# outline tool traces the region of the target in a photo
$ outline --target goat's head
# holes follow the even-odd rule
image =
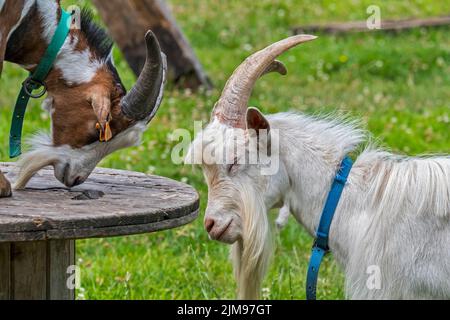
[[[32,149],[23,155],[21,161],[21,169],[15,188],[23,188],[34,174],[44,166],[52,165],[57,179],[68,187],[72,187],[84,182],[99,162],[109,154],[119,149],[137,145],[144,130],[155,114],[161,102],[166,70],[166,62],[157,40],[150,30],[145,37],[147,53],[147,59],[138,80],[131,90],[127,93],[121,81],[113,62],[111,50],[112,44],[101,44],[109,52],[98,53],[99,49],[88,48],[93,40],[87,34],[82,30],[72,30],[70,34],[70,43],[63,47],[53,69],[46,80],[48,96],[43,105],[50,112],[52,123],[52,136],[39,135],[31,139]],[[84,71],[87,75],[82,80]],[[105,35],[100,37],[107,41]],[[79,64],[85,60],[86,65]],[[94,32],[101,32],[98,28]]]
[[[275,60],[280,54],[301,43],[315,39],[312,35],[297,35],[278,42],[247,58],[236,70],[227,83],[219,100],[214,109],[211,122],[194,141],[186,158],[186,163],[202,163],[203,171],[209,188],[208,203],[205,215],[205,227],[211,238],[233,245],[233,257],[240,298],[252,299],[258,297],[260,282],[267,266],[270,254],[270,232],[264,195],[268,185],[268,177],[261,171],[267,159],[279,155],[270,153],[271,139],[275,136],[271,133],[269,121],[256,108],[248,108],[249,97],[256,82],[263,74],[274,71],[286,75],[286,69],[281,63]]]

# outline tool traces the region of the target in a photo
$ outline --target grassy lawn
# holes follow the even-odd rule
[[[417,30],[399,34],[371,33],[340,36],[319,35],[319,39],[292,50],[281,57],[290,71],[288,76],[269,75],[258,82],[251,103],[267,113],[290,110],[311,113],[343,112],[362,119],[363,124],[384,147],[399,153],[412,155],[450,152],[450,55],[449,28]],[[199,190],[204,210],[207,197],[207,190],[200,170],[172,164],[170,157],[171,149],[177,142],[170,139],[172,131],[177,128],[193,128],[193,120],[208,120],[212,108],[227,78],[241,61],[252,52],[289,35],[290,27],[310,23],[367,19],[366,8],[373,4],[381,6],[382,19],[436,16],[450,13],[450,2],[437,0],[392,1],[370,0],[321,1],[279,0],[238,0],[170,0],[173,12],[217,88],[209,93],[195,93],[168,88],[160,112],[151,125],[141,146],[116,153],[103,161],[101,166],[133,170],[166,176],[189,183]],[[226,246],[209,240],[202,226],[202,216],[191,225],[175,230],[139,236],[79,241],[77,251],[81,273],[82,288],[78,292],[79,299],[219,299],[234,298],[235,287]],[[270,271],[264,283],[264,297],[272,299],[304,299],[305,277],[312,239],[292,219],[286,229],[276,235],[276,254]],[[0,161],[7,161],[9,123],[16,95],[25,72],[7,63],[0,84]],[[322,266],[317,297],[323,299],[342,299],[344,279],[339,267],[330,255]],[[32,102],[25,124],[25,135],[49,128],[49,116],[39,108],[39,102]],[[117,49],[116,60],[120,74],[128,88],[134,83],[134,77]],[[65,0],[64,5],[76,3],[89,5],[89,1]]]

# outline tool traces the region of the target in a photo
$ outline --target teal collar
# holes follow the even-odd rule
[[[12,120],[10,134],[10,158],[15,158],[21,155],[21,141],[23,122],[27,106],[30,98],[41,98],[46,92],[45,80],[53,66],[58,54],[62,47],[69,33],[71,24],[71,15],[63,10],[62,9],[61,18],[54,35],[43,57],[34,72],[24,81],[19,95],[17,99]],[[38,93],[33,94],[33,91],[40,89]]]

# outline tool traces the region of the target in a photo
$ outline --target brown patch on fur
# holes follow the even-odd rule
[[[71,31],[72,40],[75,39],[79,39],[74,47],[74,50],[77,52],[83,52],[88,46],[88,42],[86,38],[82,32],[78,29],[75,29]]]
[[[98,70],[97,74],[89,83],[73,86],[69,86],[65,83],[59,70],[53,70],[47,79],[49,95],[53,100],[53,111],[52,115],[53,133],[53,141],[55,146],[68,145],[74,148],[80,148],[95,142],[99,140],[99,133],[96,127],[96,123],[104,121],[109,109],[112,119],[110,123],[113,137],[119,133],[125,130],[133,124],[133,121],[127,118],[121,113],[120,102],[125,93],[116,83],[111,73],[106,66]],[[106,101],[110,103],[102,103]]]
[[[9,197],[12,195],[11,189],[11,185],[9,181],[6,178],[0,170],[0,198]]]
[[[6,1],[0,13],[0,74],[1,76],[6,49],[8,36],[14,26],[19,22],[24,5],[24,0],[6,0]]]
[[[105,66],[100,68],[95,76],[89,83],[85,83],[78,85],[70,85],[66,84],[59,70],[53,70],[46,80],[48,88],[49,96],[53,98],[53,107],[54,111],[52,115],[53,135],[53,141],[55,146],[68,145],[74,148],[80,148],[100,140],[100,133],[96,126],[98,122],[104,130],[107,121],[111,120],[109,124],[113,137],[133,125],[134,121],[125,117],[121,112],[120,103],[125,94],[122,88],[117,83],[108,67]],[[85,35],[79,29],[73,29],[70,33],[70,42],[77,41],[73,51],[77,52],[82,52],[88,49],[89,45]],[[91,59],[97,58],[92,55]]]
[[[120,102],[125,94],[124,90],[110,70],[106,65],[99,69],[95,77],[88,83],[70,85],[66,83],[60,70],[53,69],[47,77],[46,82],[49,98],[53,99],[52,123],[53,127],[53,141],[55,146],[68,145],[74,148],[80,148],[100,140],[100,133],[96,128],[97,121],[104,128],[108,119],[112,118],[109,124],[113,137],[135,123],[121,114]],[[9,61],[19,64],[32,66],[27,70],[32,72],[39,62],[46,50],[45,42],[41,37],[43,32],[41,24],[36,22],[36,26],[27,29],[26,41],[22,41],[14,51],[13,57],[7,57]],[[5,35],[5,29],[9,33],[11,29],[20,19],[24,1],[7,0],[0,16],[0,32]],[[70,31],[70,42],[77,41],[75,53],[89,49],[88,42],[85,35],[79,30]],[[3,61],[7,43],[0,38],[0,66]],[[35,10],[28,19],[34,20],[38,19]],[[61,9],[58,8],[57,17],[61,16]],[[95,60],[95,55],[90,58]]]

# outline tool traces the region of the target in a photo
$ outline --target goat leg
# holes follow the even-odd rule
[[[10,197],[12,196],[11,185],[9,181],[6,178],[0,170],[0,198]]]
[[[280,209],[278,218],[276,220],[276,225],[279,231],[280,230],[281,230],[287,225],[290,214],[290,208],[288,204],[286,204]]]

